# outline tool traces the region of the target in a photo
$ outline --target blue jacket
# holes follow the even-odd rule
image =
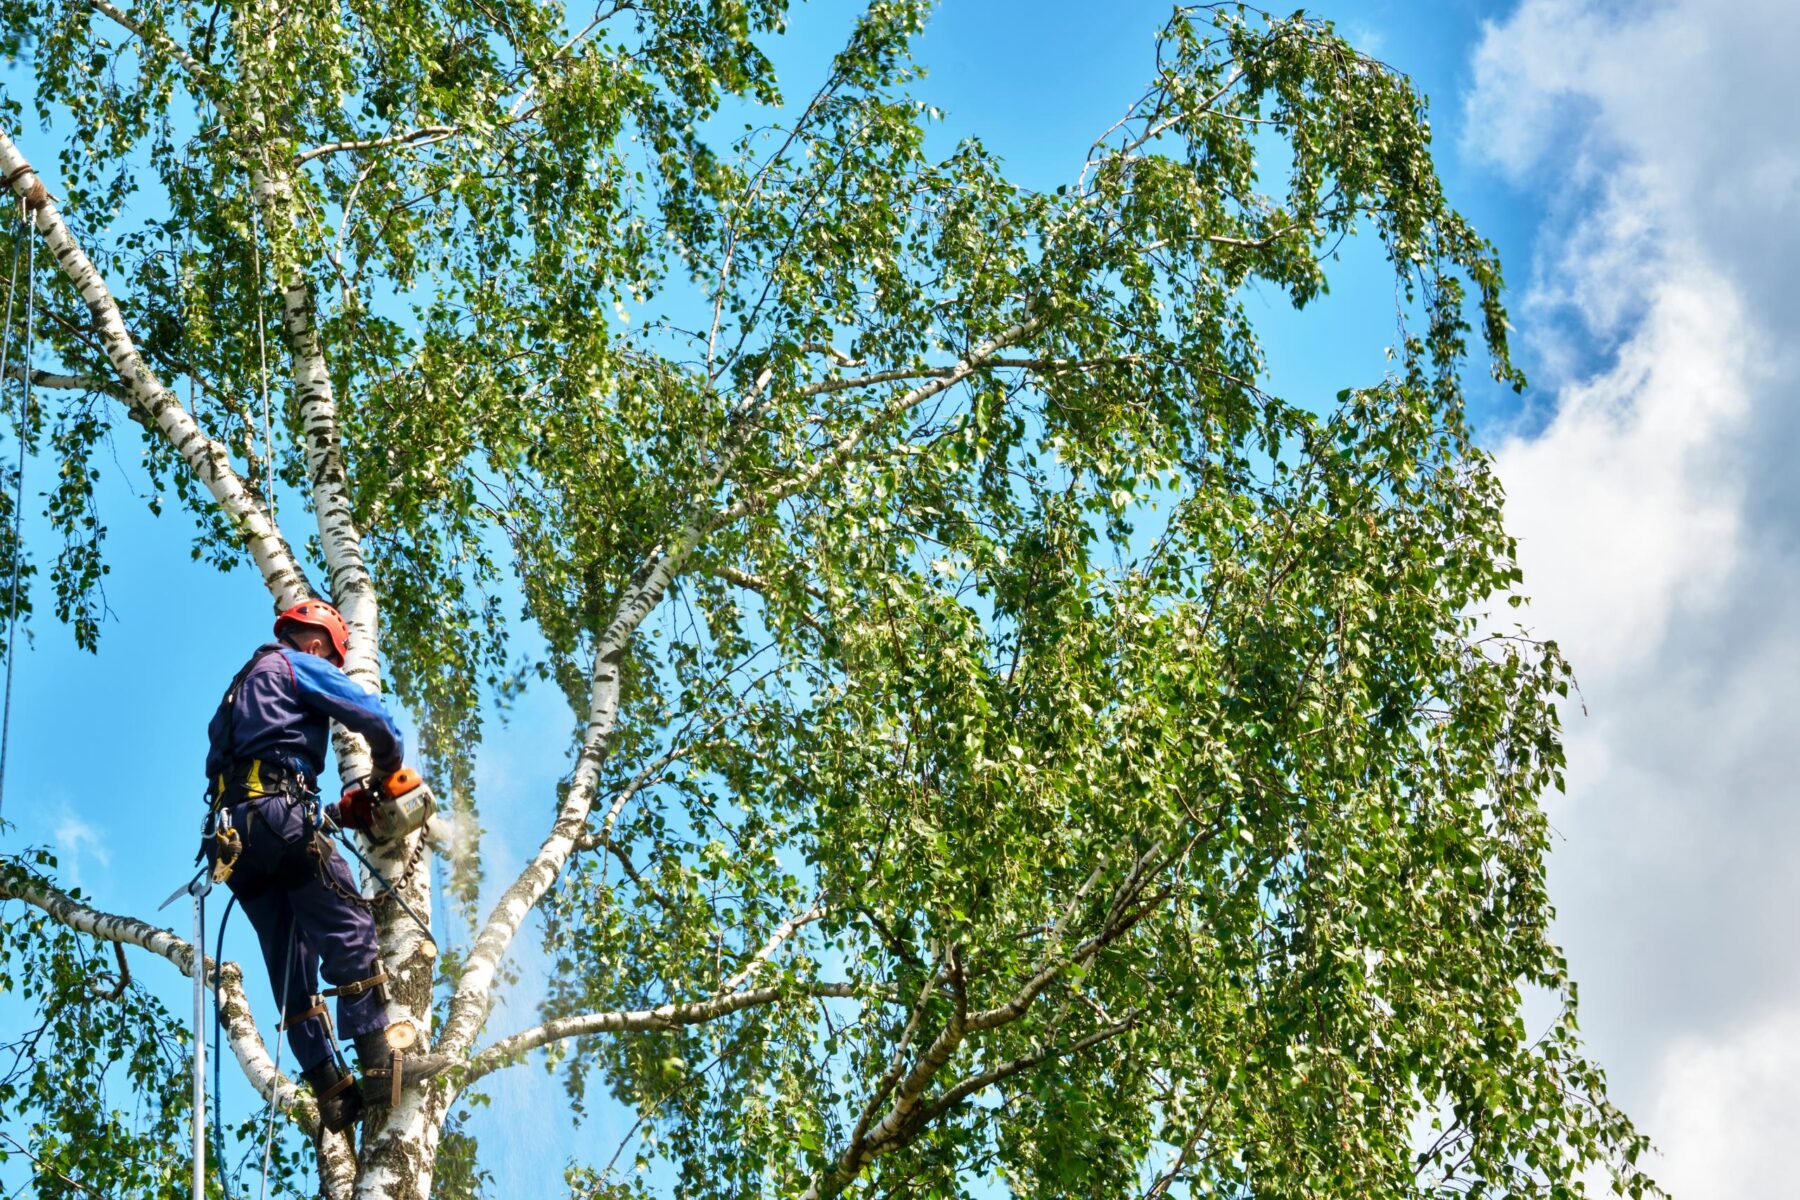
[[[398,770],[403,762],[403,737],[377,695],[369,692],[326,659],[271,642],[251,666],[238,687],[229,722],[223,701],[209,724],[209,750],[206,767],[209,785],[234,762],[250,759],[275,760],[307,774],[315,781],[322,775],[332,719],[368,741],[379,778]]]

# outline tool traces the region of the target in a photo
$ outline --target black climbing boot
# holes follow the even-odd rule
[[[419,1051],[417,1027],[407,1020],[401,1020],[381,1030],[356,1036],[354,1042],[359,1063],[367,1089],[368,1104],[399,1104],[402,1088],[412,1086],[432,1077],[450,1065],[448,1056]]]
[[[365,1076],[385,1072],[391,1067],[392,1051],[385,1029],[359,1035],[353,1039],[359,1066]]]
[[[342,1070],[334,1060],[329,1059],[302,1072],[302,1079],[310,1085],[315,1095],[322,1126],[331,1131],[340,1133],[352,1126],[361,1116],[364,1106],[363,1097],[354,1075]]]

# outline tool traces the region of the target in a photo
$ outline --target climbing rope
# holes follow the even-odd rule
[[[223,945],[226,927],[237,900],[235,893],[228,903],[219,925],[215,940],[215,956],[213,1054],[213,1081],[214,1135],[217,1140],[215,1159],[218,1165],[219,1183],[224,1200],[233,1200],[230,1177],[232,1173],[227,1167],[222,1109],[222,985]],[[277,1106],[273,1097],[268,1101],[261,1160],[261,1200],[265,1200],[272,1163],[273,1130]],[[279,999],[280,1010],[284,1018],[288,1008],[297,926],[290,914],[286,951],[286,962]],[[275,1080],[279,1080],[284,1038],[279,1020],[272,1057]]]
[[[282,1045],[285,1040],[283,1026],[286,1022],[289,1009],[289,990],[294,969],[293,960],[298,919],[290,912],[289,927],[280,1000],[281,1018],[276,1027],[275,1048],[273,1059],[272,1094],[268,1104],[261,1169],[261,1183],[258,1200],[266,1200],[272,1154],[273,1134],[276,1106],[274,1096],[278,1094]]]
[[[251,205],[253,267],[256,277],[255,285],[257,296],[257,341],[259,361],[259,389],[261,394],[265,456],[262,475],[266,502],[273,520],[277,514],[273,471],[274,459],[271,412],[268,385],[268,370],[266,350],[265,315],[266,291],[260,255],[260,220],[256,203],[253,198]]]
[[[232,1200],[226,1156],[225,1135],[222,1110],[222,1068],[221,1035],[223,998],[222,991],[223,943],[226,928],[238,899],[233,893],[220,920],[215,940],[214,1019],[213,1042],[213,1130],[216,1141],[214,1155],[218,1168],[221,1190],[224,1200]]]
[[[0,334],[0,388],[4,385],[13,330],[12,315],[17,288],[20,253],[23,249],[26,262],[26,294],[24,358],[20,372],[22,383],[20,414],[17,430],[19,444],[13,503],[12,559],[6,651],[6,667],[3,705],[0,709],[0,812],[3,812],[5,767],[9,737],[14,669],[17,656],[16,638],[22,546],[23,485],[30,406],[33,353],[33,324],[35,309],[35,239],[31,236],[28,220],[21,219],[22,228],[15,245],[9,288],[4,334]]]

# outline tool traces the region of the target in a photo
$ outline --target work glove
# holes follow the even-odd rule
[[[372,821],[375,797],[372,789],[364,781],[356,783],[345,789],[339,801],[327,806],[326,814],[339,828],[349,830],[368,831]]]

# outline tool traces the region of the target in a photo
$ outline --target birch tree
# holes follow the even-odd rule
[[[470,1194],[485,1176],[461,1117],[494,1071],[552,1070],[580,1114],[612,1101],[638,1117],[622,1153],[569,1165],[576,1196],[1577,1196],[1598,1179],[1641,1196],[1643,1143],[1577,1041],[1574,987],[1547,929],[1545,789],[1562,785],[1558,713],[1570,676],[1555,647],[1506,623],[1522,592],[1491,461],[1469,434],[1461,389],[1471,359],[1514,387],[1496,256],[1442,194],[1421,96],[1322,22],[1215,4],[1176,9],[1145,51],[1148,78],[1061,188],[1023,188],[978,141],[938,149],[909,48],[927,16],[922,0],[872,0],[810,93],[784,94],[767,53],[789,18],[784,0],[605,0],[592,9],[544,0],[8,0],[0,41],[37,94],[0,98],[0,173],[39,243],[34,409],[15,435],[65,466],[47,509],[62,544],[4,546],[84,647],[97,644],[104,545],[90,507],[115,429],[141,439],[153,496],[194,521],[196,555],[256,567],[275,607],[324,595],[351,623],[350,672],[418,715],[431,776],[478,847],[480,734],[510,693],[536,682],[567,696],[570,758],[529,858],[459,857],[446,882],[467,950],[437,957],[392,903],[375,907],[395,1004],[424,1028],[431,1077],[348,1139],[326,1133],[259,1033],[262,985],[146,919],[98,910],[37,854],[5,861],[0,979],[38,1014],[0,1088],[42,1194],[175,1194],[182,1186],[180,1024],[140,986],[151,971],[204,972],[220,996],[234,1065],[291,1126],[276,1172],[334,1199]],[[1393,265],[1398,326],[1385,378],[1351,379],[1333,401],[1272,396],[1247,297],[1316,298],[1344,237],[1377,239]],[[554,983],[533,1024],[494,1017],[520,937],[542,939]],[[428,841],[366,848],[418,913],[432,912]],[[122,1057],[147,1104],[133,1121],[73,1076]],[[338,760],[354,776],[367,753],[340,736]]]

